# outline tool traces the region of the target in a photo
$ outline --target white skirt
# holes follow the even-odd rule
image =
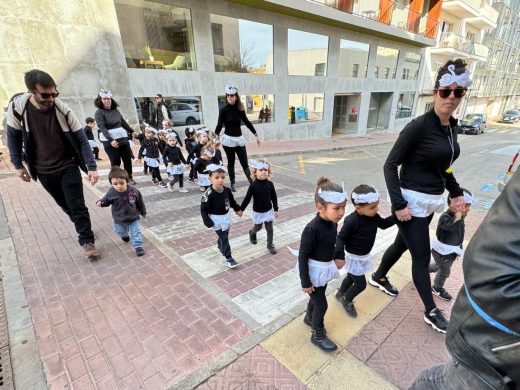
[[[177,175],[182,174],[184,173],[186,169],[184,164],[177,164],[179,165],[168,166],[167,169],[167,173],[173,175]]]
[[[88,142],[90,146],[92,149],[97,147],[98,146],[96,142],[97,141],[92,140],[88,140]]]
[[[117,128],[111,129],[108,130],[108,131],[112,139],[118,139],[128,137],[128,133],[124,128],[120,127]],[[99,140],[104,142],[108,141],[101,131],[99,135]]]
[[[200,186],[204,186],[204,187],[212,185],[209,179],[209,174],[202,174],[198,173],[197,176],[197,181]]]
[[[147,163],[148,167],[155,168],[160,166],[160,164],[159,159],[155,158],[146,157],[145,155],[144,160]]]
[[[456,256],[462,256],[464,252],[462,248],[459,246],[445,244],[441,242],[435,237],[433,237],[431,241],[432,249],[433,249],[437,252],[442,255],[448,255],[454,253],[458,255]]]
[[[228,213],[224,215],[219,215],[209,214],[210,219],[211,219],[214,224],[213,228],[214,230],[218,230],[227,231],[229,228],[231,224],[231,213],[229,210]]]
[[[240,147],[245,146],[246,142],[244,136],[234,137],[224,134],[221,140],[222,141],[222,145],[228,147]]]
[[[372,271],[373,265],[373,258],[370,253],[366,255],[361,256],[349,253],[345,251],[345,258],[346,262],[344,267],[345,271],[352,274],[352,275],[361,276],[368,272]]]
[[[258,212],[252,211],[251,213],[251,217],[254,224],[261,224],[265,222],[275,221],[274,220],[274,210],[272,209],[266,212]]]
[[[340,278],[339,271],[334,261],[324,262],[308,259],[309,271],[309,276],[313,287],[321,287],[326,285],[334,279]]]
[[[417,217],[427,217],[433,213],[443,213],[446,203],[442,195],[435,195],[427,194],[407,189],[401,189],[403,197],[407,202],[412,216]]]

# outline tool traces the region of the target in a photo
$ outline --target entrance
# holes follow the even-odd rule
[[[335,95],[334,101],[333,122],[333,133],[348,134],[357,134],[357,130],[361,96],[360,94],[345,94],[341,95]]]
[[[374,131],[382,129],[388,129],[391,111],[392,97],[393,93],[371,93],[367,125],[367,131]]]

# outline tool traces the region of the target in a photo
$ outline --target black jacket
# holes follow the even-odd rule
[[[139,215],[146,216],[146,208],[141,194],[137,188],[129,184],[127,190],[124,192],[119,192],[112,188],[109,189],[106,194],[100,201],[102,207],[112,206],[111,212],[114,222],[118,224],[131,223],[139,219]]]
[[[467,247],[463,261],[463,269],[465,286],[462,287],[452,310],[451,317],[446,337],[446,345],[453,358],[458,361],[488,384],[490,389],[520,389],[520,336],[515,336],[498,329],[485,320],[477,312],[470,302],[467,294],[480,309],[495,321],[520,335],[520,175],[518,171],[511,179],[488,213]],[[509,381],[514,383],[507,387],[503,384]]]
[[[236,201],[230,188],[226,187],[220,192],[215,191],[212,186],[209,186],[203,195],[201,202],[201,214],[204,225],[209,228],[213,226],[214,224],[210,217],[210,214],[219,215],[226,215],[231,207],[236,212],[240,210],[240,207]]]

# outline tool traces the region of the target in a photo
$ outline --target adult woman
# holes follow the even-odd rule
[[[157,107],[156,108],[156,114],[154,126],[158,130],[163,128],[163,121],[165,120],[169,120],[168,109],[161,94],[156,94],[155,98],[156,100]]]
[[[249,168],[244,136],[242,135],[241,122],[245,124],[251,132],[255,135],[257,144],[260,145],[258,134],[246,115],[236,87],[226,86],[226,105],[220,109],[217,125],[214,132],[219,135],[224,124],[225,130],[222,139],[222,143],[227,159],[231,190],[236,192],[235,181],[235,154],[237,155],[241,165],[248,180],[251,182],[251,173]]]
[[[449,319],[436,307],[432,296],[428,266],[430,259],[429,225],[435,212],[442,212],[445,204],[442,195],[447,188],[454,203],[461,208],[464,204],[463,192],[452,173],[452,165],[460,153],[456,130],[457,120],[451,116],[460,103],[471,81],[464,61],[458,59],[454,61],[449,61],[438,71],[433,95],[434,99],[434,106],[432,110],[418,117],[404,128],[389,154],[384,166],[384,174],[393,209],[398,220],[399,232],[394,242],[385,252],[379,267],[369,280],[370,284],[393,296],[399,292],[391,285],[386,276],[391,267],[396,263],[404,252],[409,248],[412,258],[412,278],[425,307],[424,321],[438,331],[445,333]],[[401,166],[399,174],[397,169]]]
[[[99,137],[110,160],[111,166],[120,166],[122,160],[124,168],[128,173],[131,183],[135,184],[132,178],[132,152],[129,141],[133,130],[124,119],[119,111],[117,102],[112,98],[112,94],[110,90],[101,90],[94,103],[97,109],[94,116],[100,132]]]

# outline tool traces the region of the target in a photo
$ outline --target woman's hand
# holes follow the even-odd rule
[[[315,291],[314,287],[310,286],[312,287],[304,288],[302,288],[302,291],[305,293],[310,295],[311,294]]]
[[[453,208],[454,209],[460,211],[464,210],[465,203],[464,200],[464,196],[460,196],[451,199],[451,205]]]
[[[256,139],[256,142],[259,147],[261,143],[260,141],[259,136],[258,134],[257,134],[255,135]]]
[[[278,219],[278,215],[279,215],[277,210],[276,212],[275,210],[274,215],[275,219]]]
[[[134,160],[134,163],[141,163],[141,159],[137,158]]]
[[[395,212],[396,218],[400,221],[407,221],[411,220],[412,216],[408,206],[403,209],[396,211]]]
[[[112,140],[110,144],[112,147],[117,148],[118,148],[119,145],[117,141],[116,140]]]

